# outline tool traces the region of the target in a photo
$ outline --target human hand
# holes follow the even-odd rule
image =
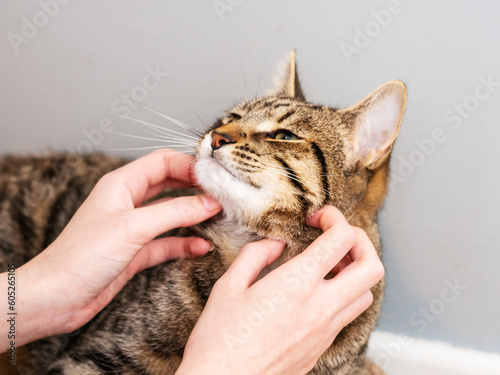
[[[370,289],[384,276],[384,268],[373,246],[364,231],[349,225],[341,213],[333,206],[326,206],[315,213],[308,221],[308,225],[321,228],[324,232],[303,252],[256,282],[257,277],[264,268],[278,258],[285,246],[278,241],[264,240],[246,245],[228,270],[216,283],[205,308],[188,341],[182,362],[176,375],[213,373],[224,374],[304,374],[311,370],[320,356],[330,346],[341,329],[352,321],[372,304],[373,298]],[[329,280],[323,279],[333,268],[336,276]]]
[[[220,210],[219,204],[210,197],[203,195],[166,199],[144,206],[143,202],[168,187],[192,186],[195,182],[192,171],[193,157],[175,152],[162,150],[148,155],[105,175],[99,182],[54,243],[32,260],[18,269],[18,282],[20,293],[18,297],[18,319],[23,323],[18,328],[18,345],[51,335],[70,332],[84,325],[108,304],[111,300],[134,275],[144,269],[174,258],[203,255],[209,251],[211,244],[200,238],[183,238],[171,237],[155,239],[158,235],[175,228],[194,225],[211,217]]]

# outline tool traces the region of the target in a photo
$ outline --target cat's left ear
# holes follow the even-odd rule
[[[278,96],[294,98],[305,100],[301,87],[298,76],[296,66],[296,52],[294,49],[287,58],[281,65],[277,73],[275,80],[276,84],[276,88],[273,92],[273,96]]]
[[[406,106],[407,94],[405,85],[400,81],[390,81],[378,88],[356,105],[338,112],[342,117],[349,130],[352,140],[348,147],[352,148],[349,153],[354,158],[351,163],[371,169],[375,169],[381,165],[391,153],[394,142],[399,132],[404,112]]]

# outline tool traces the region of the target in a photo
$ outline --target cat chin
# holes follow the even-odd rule
[[[260,217],[265,212],[266,202],[269,200],[263,190],[254,187],[233,175],[222,166],[210,157],[206,158],[199,158],[195,165],[195,174],[198,182],[202,189],[220,202],[227,218],[236,221],[241,221],[242,217],[246,221]]]
[[[211,195],[220,202],[228,220],[249,222],[261,217],[266,210],[272,197],[266,189],[254,187],[236,176],[220,163],[213,158],[210,143],[210,137],[206,135],[198,147],[197,158],[195,165],[195,174],[198,182],[205,192]]]

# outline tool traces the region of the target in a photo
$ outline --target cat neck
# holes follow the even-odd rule
[[[240,251],[247,243],[257,241],[264,238],[237,220],[230,220],[222,214],[220,217],[213,221],[203,223],[197,226],[196,227],[196,231],[204,238],[214,243],[215,249],[220,255],[223,265],[227,269],[234,260]]]
[[[282,254],[272,267],[275,268],[299,253],[305,248],[322,232],[318,229],[305,226],[286,232],[270,233],[263,233],[235,219],[230,219],[223,214],[218,216],[215,220],[202,223],[195,227],[196,235],[200,236],[212,242],[219,255],[225,269],[229,267],[244,246],[249,243],[257,241],[264,238],[272,238],[280,240],[284,242],[286,246]]]

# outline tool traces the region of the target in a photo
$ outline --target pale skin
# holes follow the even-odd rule
[[[349,225],[337,208],[325,206],[310,218],[306,224],[323,229],[324,233],[301,254],[256,282],[259,273],[281,255],[284,246],[281,242],[268,239],[246,245],[228,270],[215,285],[205,308],[188,341],[182,362],[177,374],[235,374],[304,374],[312,368],[321,354],[329,347],[341,329],[369,307],[373,298],[369,289],[383,277],[384,270],[373,246],[363,231]],[[36,257],[16,270],[17,311],[16,347],[48,336],[71,332],[81,327],[101,311],[136,273],[171,259],[205,255],[211,248],[211,244],[200,238],[154,238],[171,229],[194,225],[211,217],[221,210],[218,203],[207,195],[167,199],[147,206],[142,203],[167,187],[194,186],[193,157],[169,151],[161,150],[139,159],[103,177],[54,243]],[[238,334],[238,321],[248,319],[262,300],[270,306],[260,322],[244,340]],[[7,336],[8,326],[5,319],[1,319],[0,349],[4,353],[10,345]],[[0,289],[7,295],[7,273],[0,275]],[[291,284],[285,280],[291,275],[300,277],[300,283]],[[7,313],[8,305],[6,297],[0,301],[0,310]],[[327,281],[323,277],[332,270],[337,276]]]

